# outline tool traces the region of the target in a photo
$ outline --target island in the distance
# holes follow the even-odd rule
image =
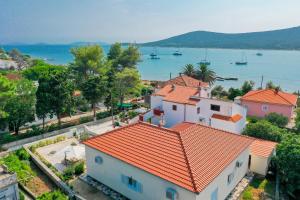
[[[143,46],[171,47],[182,47],[205,48],[222,48],[245,49],[279,49],[300,50],[300,26],[296,27],[276,30],[260,32],[242,33],[222,33],[203,31],[196,31],[187,33],[180,35],[157,41],[140,44]]]

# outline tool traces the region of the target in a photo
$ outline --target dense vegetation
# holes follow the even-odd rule
[[[65,194],[58,190],[56,191],[45,193],[40,196],[35,199],[37,200],[67,200],[69,199]]]
[[[227,48],[250,49],[300,49],[300,27],[279,30],[260,32],[249,33],[231,34],[220,33],[203,31],[196,31],[187,33],[162,40],[143,44],[141,45],[150,46],[160,46],[181,47],[216,48]]]

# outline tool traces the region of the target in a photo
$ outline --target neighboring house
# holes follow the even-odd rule
[[[157,125],[159,124],[166,127],[171,127],[177,124],[185,121],[189,122],[200,123],[224,130],[236,133],[241,133],[246,124],[246,108],[236,103],[229,101],[225,101],[211,98],[210,88],[206,86],[194,87],[188,87],[172,84],[174,85],[167,85],[155,93],[151,97],[151,110],[140,117],[140,121],[147,121]]]
[[[265,176],[267,173],[268,168],[272,157],[273,156],[277,153],[275,152],[277,143],[275,142],[253,138],[254,139],[255,139],[253,143],[251,144],[250,149],[250,153],[251,155],[249,161],[250,170],[255,173]]]
[[[170,129],[160,127],[142,122],[129,125],[89,139],[83,143],[86,145],[86,153],[87,175],[92,178],[108,186],[116,191],[133,200],[221,200],[225,199],[247,173],[248,169],[248,162],[250,151],[250,146],[253,141],[252,138],[239,135],[219,130],[206,126],[187,122],[179,124]]]
[[[160,85],[163,87],[167,85],[171,85],[173,84],[183,86],[190,87],[194,87],[199,88],[197,87],[209,88],[209,84],[205,82],[203,82],[193,78],[186,75],[181,75],[183,74],[179,75],[179,76],[164,82]]]
[[[19,195],[17,177],[16,175],[17,174],[8,172],[5,166],[0,166],[0,199],[3,200],[17,200],[19,199]]]
[[[247,109],[247,114],[250,116],[264,117],[266,115],[272,112],[273,112],[284,115],[290,119],[292,117],[295,107],[296,109],[297,103],[297,95],[295,95],[277,90],[269,89],[265,89],[263,90],[259,90],[251,91],[246,94],[240,98],[240,100],[241,104],[248,108]]]

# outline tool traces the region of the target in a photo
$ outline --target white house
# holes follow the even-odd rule
[[[86,149],[87,175],[129,198],[133,200],[219,200],[225,199],[245,175],[248,170],[248,161],[250,150],[250,146],[253,141],[251,138],[223,131],[206,126],[185,122],[177,125],[171,129],[159,127],[148,123],[141,122],[129,125],[89,139],[84,142]]]
[[[247,109],[239,104],[229,101],[225,101],[211,98],[211,91],[208,85],[197,87],[188,87],[174,84],[165,86],[151,96],[151,110],[140,117],[140,120],[162,125],[166,127],[171,127],[178,123],[186,121],[189,122],[200,123],[224,130],[236,133],[241,133],[246,124],[246,119]]]
[[[8,171],[5,166],[0,166],[0,199],[10,200],[17,200],[19,199],[19,195],[17,177],[16,175],[17,174],[8,172]]]

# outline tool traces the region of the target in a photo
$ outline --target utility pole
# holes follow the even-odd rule
[[[263,89],[263,84],[264,76],[262,74],[261,81],[261,89]]]
[[[170,81],[172,78],[172,73],[170,72],[169,77]]]

